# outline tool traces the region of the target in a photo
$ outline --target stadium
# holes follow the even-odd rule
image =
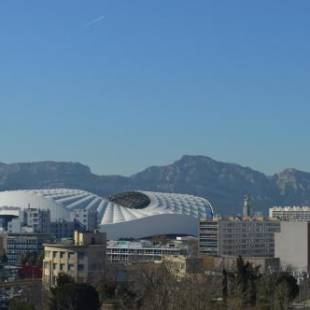
[[[136,191],[120,193],[104,198],[86,191],[74,189],[42,189],[38,190],[21,190],[0,192],[0,216],[16,216],[16,209],[30,208],[49,209],[51,213],[51,221],[64,220],[70,220],[70,212],[76,209],[96,210],[98,219],[98,229],[107,233],[108,239],[115,240],[122,238],[145,238],[160,235],[197,235],[198,231],[198,218],[209,218],[213,216],[213,209],[210,203],[207,199],[190,195],[170,193],[162,193],[142,191]]]

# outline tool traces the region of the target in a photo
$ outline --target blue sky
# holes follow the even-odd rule
[[[271,174],[287,167],[293,167],[310,171],[309,153],[310,111],[310,42],[310,1],[262,0],[258,1],[160,0],[116,0],[104,1],[56,0],[50,1],[28,0],[2,0],[0,4],[0,162],[49,160],[80,161],[90,166],[94,172],[102,174],[131,174],[152,165],[168,164],[184,154],[207,155],[219,160],[237,162]]]

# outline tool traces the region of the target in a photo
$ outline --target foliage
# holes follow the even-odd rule
[[[4,265],[8,263],[8,258],[6,254],[4,252],[4,254],[0,256],[0,264],[4,264]]]
[[[21,265],[24,266],[28,265],[29,266],[42,266],[43,260],[43,256],[38,254],[37,252],[28,252],[22,256],[20,260],[21,261]]]
[[[163,309],[167,310],[192,309],[198,310],[213,309],[217,309],[214,300],[214,296],[220,296],[221,292],[218,289],[220,283],[217,278],[204,275],[189,275],[183,279],[170,272],[170,268],[165,264],[159,264],[145,263],[133,265],[129,267],[129,281],[120,283],[113,282],[113,278],[109,279],[105,278],[100,284],[99,291],[104,301],[111,301],[111,297],[118,306],[118,309],[140,309],[151,310]]]
[[[237,260],[237,268],[236,272],[228,272],[224,270],[223,275],[223,293],[224,301],[226,306],[234,304],[235,308],[233,309],[265,309],[280,310],[287,309],[291,302],[298,296],[299,290],[296,279],[287,272],[283,272],[270,274],[260,274],[259,267],[253,267],[249,262],[245,263],[243,259],[240,256]]]
[[[82,310],[86,309],[91,310],[95,310],[99,309],[99,299],[98,294],[95,288],[89,284],[83,283],[75,283],[73,279],[69,276],[64,274],[60,274],[57,280],[57,286],[51,289],[51,296],[49,306],[49,310]]]
[[[228,295],[232,298],[240,300],[242,306],[254,306],[256,303],[257,284],[262,275],[259,272],[260,267],[254,267],[248,262],[245,263],[242,257],[238,257],[236,264],[237,266],[237,272],[227,272],[225,269],[223,272],[224,281],[223,279],[223,295],[226,300]]]
[[[298,286],[296,280],[288,273],[261,274],[259,267],[255,267],[240,257],[236,260],[236,271],[231,271],[223,270],[223,275],[187,274],[183,277],[174,274],[171,268],[163,263],[161,264],[137,264],[129,267],[129,272],[128,281],[120,284],[112,278],[103,280],[98,288],[102,301],[113,301],[119,307],[116,309],[130,309],[153,310],[158,309],[173,310],[177,310],[181,309],[186,310],[238,310],[242,309],[253,310],[285,310],[296,297],[298,294]]]
[[[35,310],[35,307],[33,305],[15,298],[10,302],[9,306],[9,310]]]

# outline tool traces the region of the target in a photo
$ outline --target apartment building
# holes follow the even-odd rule
[[[269,209],[269,217],[283,221],[310,221],[310,206],[286,206],[284,207],[276,206],[274,207]]]
[[[32,208],[29,207],[19,211],[19,216],[11,220],[8,224],[7,229],[9,233],[24,233],[22,232],[29,233],[50,233],[50,225],[51,221],[50,210],[46,209],[42,209]]]
[[[226,218],[222,217],[218,217],[211,220],[204,220],[200,221],[199,238],[199,249],[200,255],[219,256],[238,256],[240,255],[244,257],[274,257],[274,234],[280,230],[280,222],[275,220],[270,220],[263,217],[242,217],[244,218],[234,217]]]
[[[97,212],[93,210],[83,209],[74,209],[71,213],[71,219],[73,222],[75,221],[79,222],[82,227],[84,231],[88,231],[90,232],[96,229],[97,227]]]
[[[57,244],[45,244],[44,247],[43,273],[42,277],[43,284],[47,287],[55,286],[57,278],[60,273],[65,273],[71,276],[76,282],[95,282],[100,279],[104,271],[106,247],[106,234],[97,232],[91,233],[86,233],[75,231],[74,234],[74,241],[71,243],[66,242]]]

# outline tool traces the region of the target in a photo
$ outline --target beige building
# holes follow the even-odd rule
[[[97,232],[93,233],[81,233],[76,231],[74,234],[74,242],[57,244],[44,244],[44,254],[42,280],[44,285],[47,287],[55,286],[57,278],[60,273],[65,273],[73,277],[76,282],[94,282],[100,279],[104,271],[104,267],[106,247],[106,234]]]
[[[6,255],[7,247],[7,235],[4,233],[0,233],[0,256],[4,255],[5,253]]]

